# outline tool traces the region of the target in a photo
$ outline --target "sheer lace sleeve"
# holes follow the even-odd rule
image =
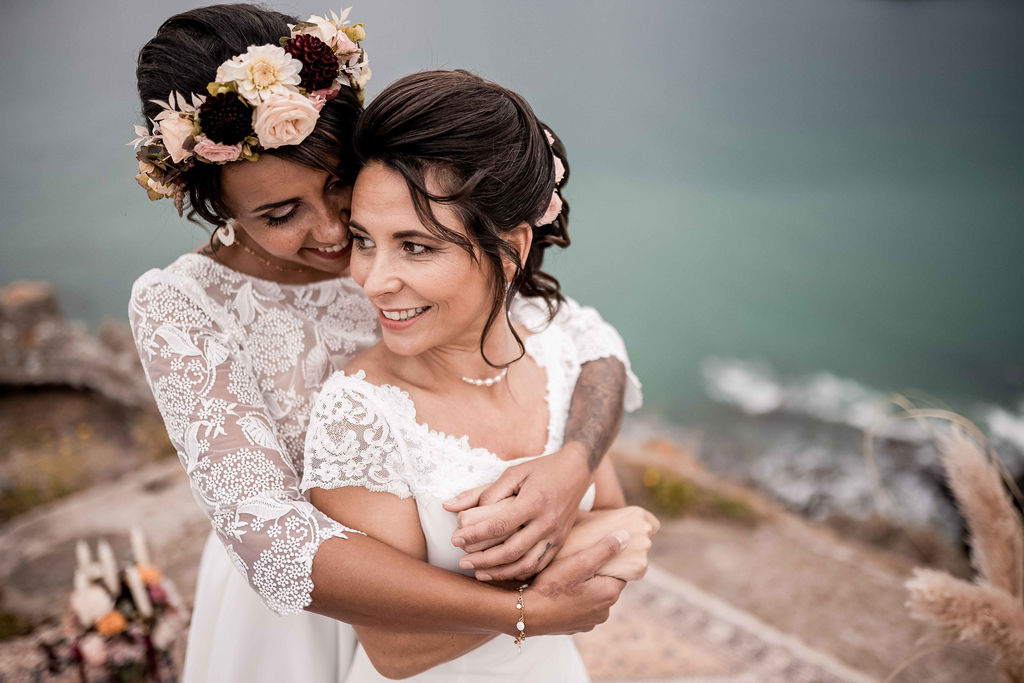
[[[313,488],[335,489],[350,486],[359,486],[375,492],[387,492],[404,499],[413,495],[407,470],[406,445],[391,424],[408,416],[408,402],[390,394],[393,387],[377,387],[364,381],[365,374],[361,371],[350,376],[340,372],[333,375],[325,384],[311,415],[306,440],[304,471],[301,486],[303,491]]]
[[[322,541],[352,531],[318,511],[300,493],[297,473],[280,442],[272,412],[259,389],[250,358],[238,341],[233,319],[193,284],[162,271],[151,271],[135,282],[130,303],[130,322],[145,372],[172,442],[191,483],[193,493],[238,570],[271,609],[280,614],[297,613],[310,603],[312,559]]]
[[[607,323],[593,307],[583,306],[567,296],[566,301],[560,308],[552,324],[560,326],[572,341],[580,364],[607,357],[614,357],[622,362],[626,370],[626,387],[624,399],[624,408],[628,413],[637,410],[642,404],[642,385],[633,372],[623,340],[614,327]],[[536,332],[547,324],[547,309],[542,302],[519,297],[513,304],[512,312],[514,319]]]

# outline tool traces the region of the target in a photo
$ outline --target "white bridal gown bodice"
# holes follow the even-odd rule
[[[473,447],[466,438],[441,433],[418,421],[415,406],[409,395],[396,386],[370,384],[361,370],[352,374],[337,373],[326,382],[310,418],[302,490],[356,486],[405,498],[414,497],[430,564],[459,572],[458,561],[464,553],[449,542],[458,525],[456,515],[443,509],[442,503],[464,490],[494,481],[507,467],[523,460],[504,461],[487,449]],[[409,679],[442,683],[478,683],[489,681],[571,682],[589,680],[570,636],[529,637],[521,652],[516,650],[509,636],[498,636],[468,654]],[[580,372],[581,358],[565,328],[551,326],[524,339],[527,353],[547,374],[545,393],[549,415],[544,455],[558,450],[562,444],[572,391]],[[349,679],[351,683],[386,680],[375,671],[362,647],[357,650]],[[593,505],[593,486],[580,506],[587,510]],[[518,616],[510,601],[509,619]]]
[[[239,273],[199,254],[185,254],[166,268],[149,270],[136,281],[132,291],[129,316],[142,364],[171,440],[189,478],[197,502],[210,519],[213,530],[201,560],[184,680],[333,681],[343,678],[354,641],[351,628],[301,610],[310,603],[312,559],[322,541],[345,536],[353,531],[317,511],[298,488],[303,474],[303,445],[311,407],[327,377],[380,338],[376,313],[350,277],[303,285],[284,285]],[[628,362],[620,337],[591,309],[570,302],[555,321],[568,332],[582,362],[611,355]],[[639,385],[631,374],[626,404],[639,402]],[[534,307],[516,304],[515,318],[529,317]]]

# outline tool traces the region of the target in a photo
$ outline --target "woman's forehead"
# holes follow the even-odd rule
[[[222,189],[228,204],[248,204],[257,199],[260,203],[280,198],[322,193],[329,176],[326,171],[316,169],[268,155],[263,155],[255,162],[241,161],[226,165],[222,171]]]

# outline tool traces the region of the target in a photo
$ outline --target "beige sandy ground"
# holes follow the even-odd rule
[[[742,497],[756,518],[744,522],[698,515],[667,519],[655,543],[649,575],[627,589],[608,623],[577,639],[594,681],[684,681],[689,683],[852,682],[883,680],[916,652],[925,629],[905,616],[903,583],[912,565],[900,557],[838,538],[835,532],[805,522],[753,494],[717,481],[690,464],[686,475]],[[189,596],[192,592],[198,555],[209,528],[195,505],[178,463],[167,459],[20,516],[0,528],[0,580],[3,610],[43,617],[59,613],[65,603],[74,561],[75,540],[109,537],[119,555],[127,554],[126,530],[133,521],[143,523],[151,540],[154,558]],[[943,648],[914,662],[892,680],[984,683],[997,680],[986,655],[963,646]],[[28,671],[39,661],[30,637],[0,643],[0,681],[32,680]],[[619,445],[616,457],[627,483],[645,465],[658,460],[666,469],[680,464],[670,451]]]

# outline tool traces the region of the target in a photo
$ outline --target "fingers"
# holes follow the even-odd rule
[[[474,520],[484,516],[482,520],[471,523],[457,530],[452,537],[452,543],[458,547],[468,547],[486,541],[507,538],[536,516],[528,505],[517,498],[511,498],[490,506],[482,513],[483,507],[461,513],[465,520]],[[487,565],[503,564],[519,559],[524,551],[534,545],[551,525],[550,521],[545,517],[541,519],[535,519],[531,526],[543,520],[543,527],[531,532],[532,537],[529,544],[525,544],[514,557],[510,554],[502,555],[508,559]]]
[[[624,550],[628,544],[630,539],[628,532],[619,529],[579,552],[565,558],[560,558],[537,577],[533,583],[555,592],[568,590],[593,578],[601,567]]]
[[[482,541],[463,548],[466,553],[476,553],[494,547],[503,543],[512,535],[510,534],[503,537]]]
[[[514,497],[510,497],[493,504],[474,507],[457,513],[458,528],[463,529],[468,527],[493,518],[518,515],[517,510],[523,506],[517,506],[518,499]]]
[[[477,578],[483,576],[488,577],[479,580],[492,580],[496,581],[513,579],[520,580],[527,580],[548,566],[557,554],[558,549],[545,539],[536,544],[518,560],[510,564],[493,567],[477,572]]]
[[[443,503],[443,507],[450,512],[458,512],[475,507],[479,504],[480,495],[488,486],[484,485],[465,491],[454,498]]]
[[[484,490],[479,497],[479,505],[490,505],[508,497],[517,495],[523,482],[528,474],[528,469],[521,465],[506,468],[499,478]]]
[[[486,574],[493,568],[514,563],[523,558],[525,554],[539,543],[541,534],[531,525],[514,533],[502,544],[480,552],[469,554],[460,559],[459,564],[462,569],[471,569],[484,570]],[[488,580],[478,572],[477,578],[481,580]]]

